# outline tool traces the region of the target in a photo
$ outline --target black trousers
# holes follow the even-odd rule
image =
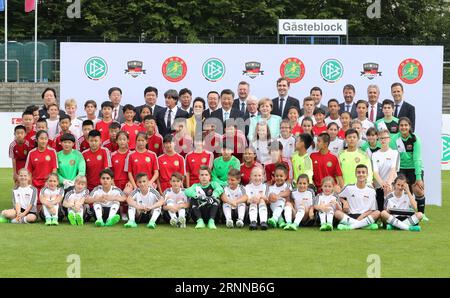
[[[219,203],[215,202],[211,204],[208,203],[203,205],[200,208],[198,200],[192,200],[191,203],[191,215],[194,222],[195,222],[200,218],[204,218],[202,219],[206,222],[210,220],[208,219],[212,219],[216,220],[216,218],[218,211],[219,207]]]

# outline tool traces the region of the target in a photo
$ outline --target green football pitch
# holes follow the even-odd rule
[[[422,232],[392,231],[381,230],[375,231],[368,230],[321,232],[316,228],[301,228],[295,232],[278,230],[256,231],[228,229],[220,225],[217,230],[195,230],[192,223],[185,229],[177,229],[164,224],[159,224],[155,230],[149,230],[143,225],[131,230],[123,228],[122,224],[109,228],[96,228],[91,222],[81,227],[71,226],[66,223],[48,227],[41,222],[29,225],[0,224],[0,277],[66,277],[71,265],[73,255],[79,256],[81,277],[367,277],[367,272],[374,259],[379,259],[381,277],[450,277],[450,222],[448,218],[450,211],[450,172],[443,172],[443,207],[428,206],[426,214],[431,221],[422,223]],[[0,169],[0,209],[11,208],[11,169]]]

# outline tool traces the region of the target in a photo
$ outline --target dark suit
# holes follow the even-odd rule
[[[398,117],[396,118],[407,117],[408,117],[412,124],[412,126],[411,128],[413,132],[415,129],[415,107],[407,102],[403,101],[400,111],[398,113]],[[395,111],[395,105],[394,107],[394,113]]]
[[[148,107],[151,109],[149,105],[145,104],[144,105],[138,106],[135,109],[136,114],[134,120],[140,122],[142,122],[143,119],[141,119],[140,115],[142,111],[143,107],[147,106]],[[165,109],[162,107],[158,105],[154,105],[152,113],[152,115],[156,117],[158,114],[164,112]]]
[[[384,114],[382,110],[382,104],[378,102],[377,105],[377,110],[376,119],[374,119],[374,122],[378,120],[383,118],[384,116]],[[371,106],[369,102],[368,112],[367,113],[367,117],[369,120],[371,119],[369,119]]]
[[[299,100],[293,97],[289,96],[288,96],[284,103],[283,111],[283,115],[281,115],[281,112],[279,108],[279,97],[272,99],[273,107],[271,114],[277,115],[281,117],[283,118],[281,119],[287,119],[288,112],[289,108],[293,106],[297,107],[300,112],[300,107]]]
[[[232,108],[233,109],[241,110],[241,102],[239,98],[235,99],[234,99],[233,103]],[[245,103],[245,111],[247,107],[247,106]]]
[[[357,118],[356,104],[353,101],[352,105],[351,110],[350,114],[351,112],[351,118],[353,119]],[[346,111],[346,103],[344,102],[340,104],[339,103],[340,109],[340,115],[341,113]]]
[[[223,123],[223,128],[224,130],[226,126],[226,122],[224,122],[223,115],[223,110],[224,109],[220,108],[213,112],[212,112],[209,118],[215,118],[219,120],[219,121]],[[240,110],[232,108],[228,119],[235,119],[235,120],[239,118],[244,119],[244,114],[241,113]],[[222,133],[216,130],[217,133],[221,134]]]
[[[159,134],[164,137],[165,135],[169,134],[173,131],[171,127],[167,127],[167,123],[165,120],[165,115],[167,111],[168,108],[163,108],[163,111],[155,116],[157,120],[157,123]],[[188,113],[177,107],[177,111],[175,115],[175,119],[180,118],[188,118]],[[176,122],[174,120],[172,123],[173,126],[173,122]]]
[[[123,106],[121,105],[119,105],[118,110],[118,114],[115,120],[120,123],[124,123]],[[98,115],[99,118],[103,118],[102,112],[101,108]],[[114,108],[112,111],[111,117],[113,118],[114,114]]]

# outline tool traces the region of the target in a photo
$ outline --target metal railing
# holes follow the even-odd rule
[[[20,67],[20,63],[18,59],[0,59],[0,62],[15,62],[16,64],[16,76],[17,74],[16,82],[19,82],[20,72],[19,73]]]
[[[41,59],[40,62],[40,71],[39,82],[42,82],[43,70],[43,64],[49,62],[60,62],[60,59]]]

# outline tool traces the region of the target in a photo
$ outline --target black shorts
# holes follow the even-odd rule
[[[348,214],[348,216],[354,219],[356,219],[362,214]]]
[[[416,181],[415,169],[400,169],[398,173],[401,173],[405,175],[407,179],[408,184],[410,187],[411,190],[411,187]],[[422,182],[424,178],[424,173],[423,169],[421,174]]]
[[[32,214],[36,216],[36,212],[34,212],[30,211],[29,213],[28,211],[28,214]],[[21,208],[21,211],[20,212],[22,213],[26,210],[22,208]]]

